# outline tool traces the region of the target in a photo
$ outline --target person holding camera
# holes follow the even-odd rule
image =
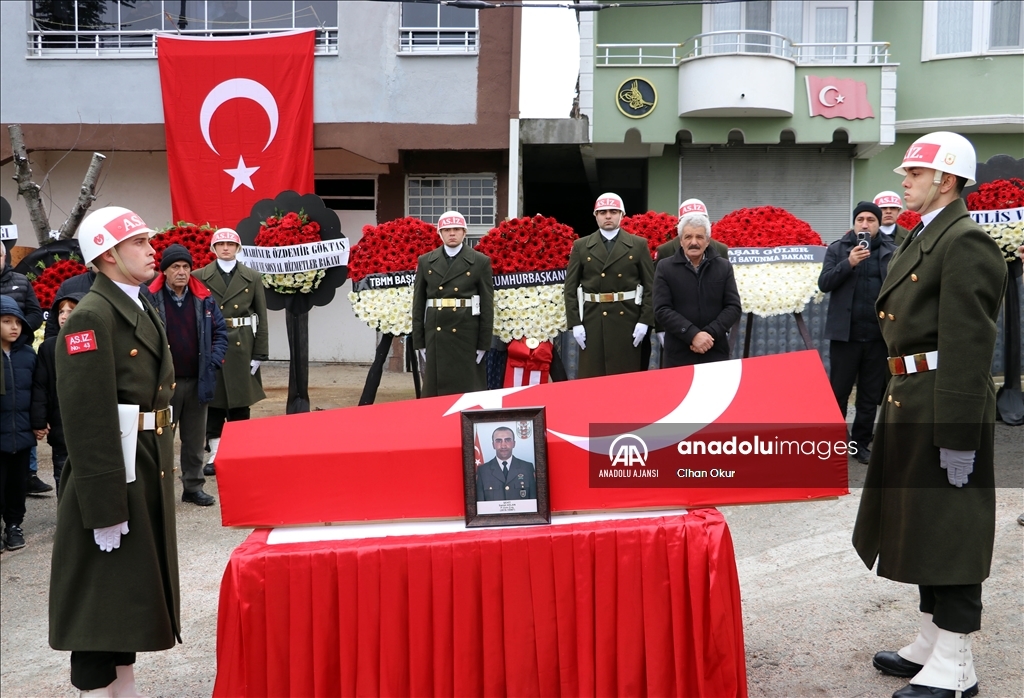
[[[876,414],[887,379],[887,351],[875,312],[875,303],[886,275],[889,261],[897,247],[892,239],[879,233],[882,211],[873,202],[861,201],[853,211],[854,228],[828,247],[818,283],[820,290],[831,294],[824,337],[830,340],[830,381],[841,412],[845,419],[850,395],[855,382],[857,386],[856,411],[849,438],[856,443],[855,459],[864,465],[869,462],[869,446]]]

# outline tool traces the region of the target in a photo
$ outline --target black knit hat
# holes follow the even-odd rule
[[[881,223],[882,219],[882,213],[880,207],[869,201],[860,201],[853,211],[853,221],[856,221],[857,216],[861,213],[868,212],[873,214],[878,222]]]
[[[167,247],[164,251],[161,259],[160,266],[161,271],[165,272],[170,265],[180,261],[184,261],[188,263],[191,268],[193,265],[193,260],[191,255],[185,247],[176,243]]]

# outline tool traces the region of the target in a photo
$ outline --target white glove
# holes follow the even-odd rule
[[[486,350],[477,350],[476,355],[476,364],[480,364],[486,354]]]
[[[633,346],[636,347],[640,345],[647,333],[649,328],[645,323],[637,323],[633,332]]]
[[[665,337],[666,333],[664,332],[658,332],[657,335],[660,345],[663,346],[665,345]]]
[[[251,370],[251,375],[255,375],[261,364],[261,362],[257,360],[251,360],[250,364]]]
[[[946,470],[949,483],[959,488],[968,483],[968,477],[973,471],[976,451],[963,451],[940,448],[940,466]]]
[[[426,360],[426,348],[416,350],[418,359],[419,361],[419,365],[421,368],[425,366]]]
[[[577,325],[572,328],[573,335],[578,344],[581,349],[585,350],[586,346],[586,333],[585,328],[581,325]]]
[[[129,532],[128,523],[126,521],[119,524],[103,528],[93,529],[94,539],[101,551],[110,552],[115,549],[119,548],[121,537]]]

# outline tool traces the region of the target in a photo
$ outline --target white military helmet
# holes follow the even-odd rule
[[[706,205],[700,200],[695,198],[691,198],[684,201],[680,204],[677,216],[681,218],[688,213],[700,213],[705,215],[709,215]]]
[[[897,174],[906,175],[906,167],[923,167],[965,178],[968,186],[975,184],[976,154],[974,147],[966,138],[959,134],[943,131],[923,135],[909,147],[900,166],[894,169]]]
[[[890,191],[884,191],[877,194],[873,199],[873,203],[880,208],[902,208],[902,199],[896,192]]]
[[[215,252],[214,247],[217,243],[224,242],[232,242],[241,247],[241,241],[240,237],[235,230],[228,228],[220,228],[215,231],[211,237],[210,250]]]
[[[444,229],[449,228],[461,228],[465,229],[468,227],[464,216],[457,211],[452,210],[442,214],[438,221],[437,228],[439,232]]]
[[[82,222],[78,232],[79,243],[84,263],[90,264],[103,253],[111,249],[124,240],[142,234],[151,235],[155,233],[136,213],[123,207],[111,206],[98,209],[88,214]]]
[[[595,202],[594,212],[602,210],[618,210],[625,214],[624,204],[620,196],[614,193],[609,192],[601,195]]]

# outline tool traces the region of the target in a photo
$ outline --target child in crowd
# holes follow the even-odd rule
[[[30,452],[36,441],[31,428],[30,414],[33,376],[37,357],[31,346],[32,334],[16,301],[4,294],[0,299],[0,344],[2,351],[4,393],[0,397],[0,504],[4,528],[0,549],[17,550],[26,546],[21,525],[24,519]]]
[[[54,335],[46,338],[39,347],[33,386],[31,413],[31,426],[38,441],[46,436],[52,452],[53,474],[59,497],[61,472],[68,455],[65,442],[61,415],[57,397],[55,359],[56,342],[58,338]],[[85,293],[72,291],[56,297],[49,316],[51,322],[55,317],[60,328],[65,322]]]

